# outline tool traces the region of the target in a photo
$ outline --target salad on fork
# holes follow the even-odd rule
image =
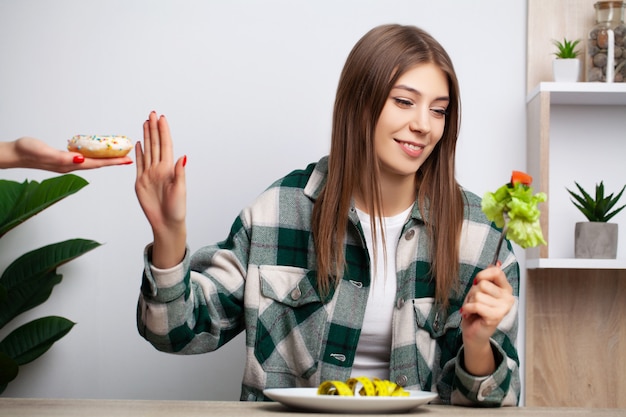
[[[523,248],[534,247],[545,243],[539,219],[541,214],[537,204],[547,200],[546,194],[542,192],[533,194],[532,181],[532,176],[522,171],[513,171],[509,182],[500,187],[494,192],[486,192],[482,198],[481,207],[487,218],[503,229],[502,234],[495,253],[493,264],[497,261],[501,245],[504,237],[516,243]]]

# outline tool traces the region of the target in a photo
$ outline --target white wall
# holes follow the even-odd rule
[[[239,210],[278,177],[327,153],[334,92],[341,68],[350,48],[367,30],[379,24],[393,22],[418,25],[431,32],[447,48],[459,72],[464,110],[458,162],[459,181],[480,195],[506,182],[512,169],[525,169],[525,77],[526,1],[382,0],[307,1],[297,0],[195,0],[177,1],[155,0],[0,0],[0,141],[28,135],[38,137],[61,149],[73,134],[123,134],[141,140],[142,123],[152,109],[166,115],[171,124],[177,155],[187,154],[189,244],[192,249],[223,239]],[[68,238],[81,237],[99,241],[105,245],[63,267],[64,280],[44,305],[20,317],[19,323],[47,314],[61,315],[78,323],[71,332],[42,357],[23,368],[3,395],[21,397],[180,399],[238,399],[243,363],[243,336],[217,352],[193,357],[181,357],[158,352],[139,336],[135,327],[135,311],[142,267],[142,250],[152,237],[134,194],[135,169],[133,165],[80,173],[91,185],[8,233],[0,243],[0,269],[26,251]],[[40,180],[55,175],[46,172],[20,169],[1,172],[3,178],[21,181],[26,178]]]

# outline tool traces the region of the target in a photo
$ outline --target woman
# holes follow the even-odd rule
[[[192,257],[186,245],[185,170],[186,156],[174,161],[168,121],[152,112],[144,125],[144,146],[137,144],[137,196],[153,230],[154,242],[145,249],[146,265],[138,308],[138,331],[159,350],[187,354],[216,350],[240,332],[246,330],[246,363],[241,400],[264,400],[263,389],[273,387],[317,386],[324,380],[343,380],[359,375],[389,379],[406,388],[439,392],[439,402],[483,406],[516,405],[519,394],[518,356],[515,347],[519,266],[508,244],[496,266],[490,264],[500,232],[481,214],[479,197],[459,187],[453,174],[460,115],[459,88],[451,61],[439,43],[422,30],[411,26],[385,25],[372,29],[353,47],[341,75],[335,103],[330,155],[277,181],[237,217],[226,240],[199,250]]]

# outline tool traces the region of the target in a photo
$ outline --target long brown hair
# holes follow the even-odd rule
[[[418,204],[422,213],[428,213],[426,223],[430,241],[431,260],[431,272],[436,281],[436,300],[447,307],[449,295],[458,281],[459,237],[463,219],[463,200],[460,188],[455,178],[455,153],[460,121],[460,100],[458,82],[451,60],[441,45],[426,32],[414,26],[382,25],[371,30],[360,39],[349,54],[339,81],[334,107],[331,144],[327,182],[314,206],[312,225],[318,265],[318,286],[323,293],[328,291],[334,279],[341,279],[345,265],[345,256],[343,248],[351,202],[355,191],[369,199],[366,203],[369,212],[380,217],[382,210],[378,163],[374,148],[374,133],[376,124],[391,90],[399,77],[417,64],[434,63],[447,75],[450,100],[442,138],[416,174]],[[374,234],[377,227],[373,224]]]

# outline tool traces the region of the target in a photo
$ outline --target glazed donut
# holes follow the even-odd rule
[[[107,136],[95,135],[76,135],[68,141],[67,149],[71,151],[78,152],[84,156],[90,158],[105,158],[122,157],[128,154],[134,145],[128,137],[111,135]]]

